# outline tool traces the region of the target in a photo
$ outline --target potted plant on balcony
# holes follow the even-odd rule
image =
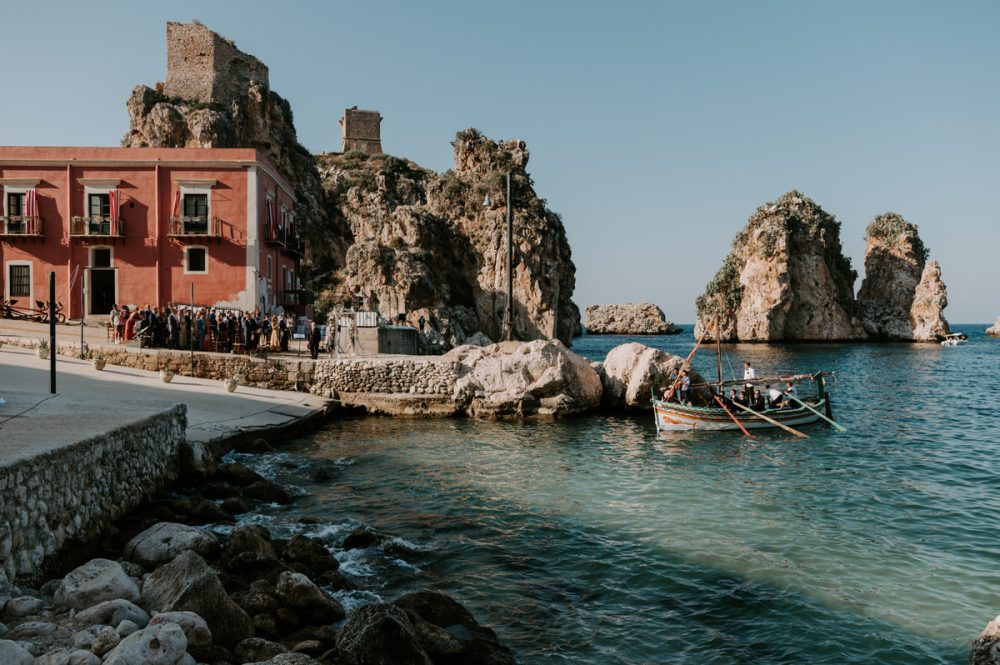
[[[43,338],[39,340],[36,346],[36,353],[38,358],[43,359],[47,359],[49,356],[49,344],[47,340]]]

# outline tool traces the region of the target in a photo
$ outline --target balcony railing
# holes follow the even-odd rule
[[[125,220],[119,217],[116,221],[109,216],[93,216],[83,217],[75,216],[71,218],[70,237],[85,237],[116,238],[125,236]]]
[[[17,236],[38,237],[42,236],[42,219],[38,216],[31,216],[15,215],[0,217],[2,224],[0,224],[0,235],[9,236]]]
[[[310,305],[314,303],[315,297],[313,292],[299,289],[300,290],[286,290],[281,293],[280,302],[284,307]]]
[[[273,232],[269,229],[265,229],[264,240],[265,244],[280,247],[286,252],[292,255],[304,256],[304,245],[301,237],[297,233],[291,232],[286,228],[280,227]]]
[[[168,235],[175,237],[214,237],[218,235],[219,231],[218,219],[214,219],[206,216],[183,216],[181,217],[170,217],[170,223]]]

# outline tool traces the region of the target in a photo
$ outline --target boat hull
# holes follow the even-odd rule
[[[657,429],[661,431],[694,430],[724,431],[741,429],[722,408],[689,407],[680,404],[653,400],[654,412]],[[812,423],[820,419],[817,414],[802,407],[792,409],[780,409],[768,410],[763,414],[784,425],[792,426]],[[733,414],[744,428],[749,429],[777,428],[774,424],[745,412],[737,413],[734,409]],[[825,399],[809,405],[817,411],[822,412],[825,407]]]

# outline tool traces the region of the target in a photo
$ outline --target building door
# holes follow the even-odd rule
[[[109,314],[116,301],[115,276],[115,270],[110,268],[100,269],[89,269],[90,277],[90,315],[96,315]]]

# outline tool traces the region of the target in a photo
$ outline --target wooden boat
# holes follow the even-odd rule
[[[940,342],[942,346],[957,346],[966,343],[968,339],[967,335],[960,333],[951,333],[945,336],[945,339]]]
[[[790,426],[808,424],[822,419],[843,432],[842,427],[832,420],[832,409],[825,379],[834,373],[822,371],[810,374],[756,378],[745,380],[722,381],[721,343],[716,319],[716,347],[719,381],[715,384],[698,386],[707,397],[708,405],[696,406],[666,399],[657,399],[655,391],[651,397],[657,431],[694,430],[740,430],[749,435],[749,429],[780,428],[802,437],[807,436]],[[742,389],[750,386],[783,385],[805,380],[813,382],[816,388],[815,395],[794,397],[784,394],[785,408],[770,408],[758,410],[736,404],[728,404],[720,398],[728,388]],[[688,369],[695,354],[705,337],[705,331],[681,366],[682,371]],[[674,394],[679,382],[679,377],[666,392],[669,397]]]

